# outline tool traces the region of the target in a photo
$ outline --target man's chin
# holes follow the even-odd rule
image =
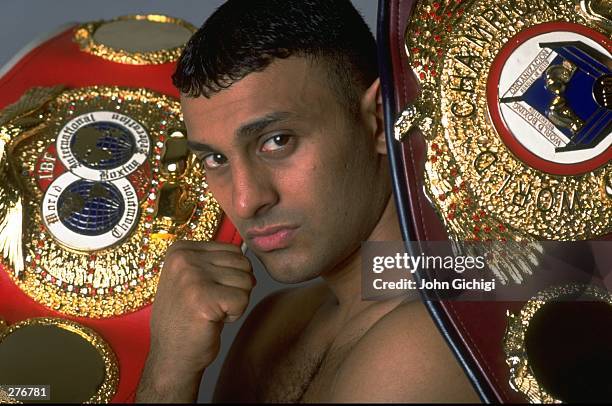
[[[254,253],[264,266],[267,272],[275,281],[287,284],[295,284],[308,281],[314,279],[320,275],[317,270],[310,261],[305,261],[301,258],[293,253],[288,249],[283,249],[266,252],[260,252],[254,251]]]
[[[285,284],[298,284],[316,279],[318,275],[302,275],[288,274],[280,272],[278,273],[268,272],[271,278],[277,282]]]

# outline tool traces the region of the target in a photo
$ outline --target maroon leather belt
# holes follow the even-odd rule
[[[401,228],[405,241],[542,241],[609,240],[612,231],[611,134],[612,111],[609,103],[611,54],[609,10],[598,2],[536,2],[450,1],[380,0],[378,30],[380,76],[383,92],[388,149]],[[612,344],[558,332],[558,340],[579,340],[581,349],[599,342],[589,351],[568,351],[565,358],[544,350],[553,346],[555,326],[610,319],[612,304],[602,275],[594,275],[586,284],[566,275],[543,282],[531,300],[492,301],[425,300],[428,310],[484,402],[567,401],[611,396],[594,372],[591,387],[574,376],[561,383],[552,370],[566,370],[569,375],[576,371],[567,357],[609,357]],[[575,288],[588,295],[587,301],[555,304],[558,298],[575,296]],[[545,339],[535,328],[554,334]],[[533,276],[523,275],[517,278],[527,280]],[[608,337],[608,327],[600,332]],[[419,244],[408,244],[409,251]],[[531,339],[531,350],[524,348]]]

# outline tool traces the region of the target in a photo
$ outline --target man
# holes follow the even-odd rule
[[[346,402],[387,401],[478,401],[469,383],[420,301],[396,299],[376,302],[361,301],[360,248],[361,241],[401,239],[391,192],[377,76],[375,42],[364,21],[348,1],[326,0],[235,0],[221,6],[187,44],[173,80],[182,93],[181,100],[190,146],[206,167],[208,184],[221,206],[274,279],[290,284],[321,277],[319,283],[274,293],[255,306],[240,331],[225,362],[214,396],[217,401]],[[235,246],[183,241],[174,244],[167,254],[153,308],[150,351],[137,396],[138,401],[195,401],[202,373],[217,355],[222,324],[238,319],[246,309],[254,280],[249,262]]]

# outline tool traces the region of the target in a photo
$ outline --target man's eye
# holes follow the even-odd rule
[[[215,169],[220,167],[227,163],[227,158],[220,154],[216,153],[212,153],[207,155],[203,158],[203,160],[204,164],[207,169]]]
[[[292,136],[285,134],[277,134],[267,139],[262,145],[260,149],[263,152],[271,152],[279,150],[286,146],[291,140]]]

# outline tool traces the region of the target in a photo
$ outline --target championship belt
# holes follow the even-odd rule
[[[15,400],[6,386],[40,386],[19,395],[26,400],[46,400],[54,402],[132,402],[148,350],[150,309],[166,250],[177,239],[242,243],[233,225],[223,217],[219,206],[207,190],[202,166],[188,151],[177,91],[170,82],[177,58],[194,28],[185,22],[161,15],[123,17],[71,27],[30,47],[4,69],[0,81],[0,199],[0,249],[3,257],[0,272],[0,386],[0,402]]]
[[[457,243],[520,242],[525,248],[491,274],[503,286],[520,285],[538,278],[538,261],[530,261],[547,242],[600,240],[609,242],[612,232],[612,5],[610,1],[454,0],[396,0],[379,2],[379,55],[388,147],[397,206],[404,240],[420,243],[450,240]],[[612,362],[612,299],[609,276],[596,275],[584,282],[559,274],[532,292],[529,301],[425,301],[430,313],[482,399],[487,402],[547,402],[612,399],[610,373],[600,365]],[[577,264],[586,268],[606,253],[602,252]],[[579,302],[562,301],[577,296],[586,300]],[[583,377],[576,371],[590,371]]]

